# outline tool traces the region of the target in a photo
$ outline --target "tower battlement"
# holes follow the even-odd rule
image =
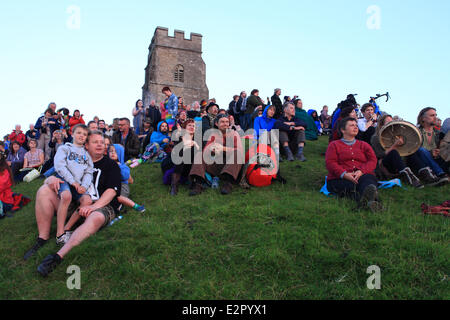
[[[179,49],[191,50],[193,51],[202,52],[202,41],[203,35],[196,33],[190,33],[190,38],[185,38],[185,32],[180,30],[174,30],[174,36],[169,36],[169,29],[162,27],[157,27],[154,34],[151,45],[169,47]]]

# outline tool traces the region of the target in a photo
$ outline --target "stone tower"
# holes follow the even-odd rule
[[[151,100],[155,98],[157,105],[167,97],[161,92],[163,87],[168,86],[176,96],[182,96],[184,100],[184,104],[190,104],[196,101],[209,98],[209,91],[206,84],[206,65],[202,58],[202,35],[194,33],[190,33],[190,39],[185,39],[184,35],[184,31],[174,30],[174,37],[168,36],[168,28],[157,27],[149,48],[148,63],[145,69],[145,83],[143,87],[143,98],[144,106],[148,106]]]

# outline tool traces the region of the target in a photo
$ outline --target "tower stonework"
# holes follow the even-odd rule
[[[209,98],[209,91],[206,84],[206,65],[202,58],[202,35],[195,33],[190,33],[190,39],[185,39],[184,31],[174,30],[174,37],[168,36],[168,28],[157,27],[149,47],[148,63],[145,69],[145,83],[143,87],[143,101],[145,106],[149,105],[152,99],[156,100],[157,105],[166,98],[161,89],[166,86],[170,87],[173,93],[178,96],[182,96],[185,104],[190,104],[196,101]]]

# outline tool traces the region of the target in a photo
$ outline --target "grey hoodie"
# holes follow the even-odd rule
[[[78,183],[87,190],[92,183],[93,177],[93,162],[91,157],[85,149],[84,147],[77,147],[70,143],[66,143],[66,144],[58,148],[54,160],[54,166],[57,173],[64,181],[71,185],[76,182]]]

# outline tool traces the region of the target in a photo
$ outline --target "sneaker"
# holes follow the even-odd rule
[[[141,213],[144,213],[146,210],[144,206],[145,205],[140,205],[142,206],[138,206],[135,210]]]
[[[198,182],[194,182],[192,186],[192,188],[189,194],[189,196],[194,196],[198,195],[202,193],[203,189],[202,185]]]
[[[434,186],[442,186],[448,183],[449,182],[449,178],[444,174],[445,175],[442,175],[438,177],[438,181],[436,185]]]
[[[37,270],[41,275],[41,276],[45,277],[55,269],[57,265],[58,265],[62,262],[62,258],[59,255],[55,254],[51,254],[46,257],[41,263],[38,267]]]
[[[295,157],[296,159],[302,162],[308,161],[307,160],[303,154],[304,153],[299,153],[301,154],[297,154]]]
[[[448,178],[445,175],[440,178],[435,175],[429,167],[426,167],[419,170],[419,177],[422,182],[427,186],[440,186],[449,182]]]
[[[60,235],[62,236],[56,237],[56,244],[61,247],[65,245],[68,241],[72,233],[73,232],[68,232],[70,233],[69,236],[67,231]]]
[[[401,180],[408,184],[413,186],[414,187],[419,189],[424,188],[423,184],[420,181],[413,173],[409,167],[406,167],[404,170],[400,171],[400,176]]]
[[[231,183],[226,181],[226,182],[223,183],[221,190],[221,194],[223,195],[227,195],[231,193],[232,191],[232,185]]]
[[[47,240],[44,240],[40,238],[38,238],[36,242],[32,248],[26,252],[24,256],[24,260],[27,260],[32,256],[43,246],[47,243]]]

